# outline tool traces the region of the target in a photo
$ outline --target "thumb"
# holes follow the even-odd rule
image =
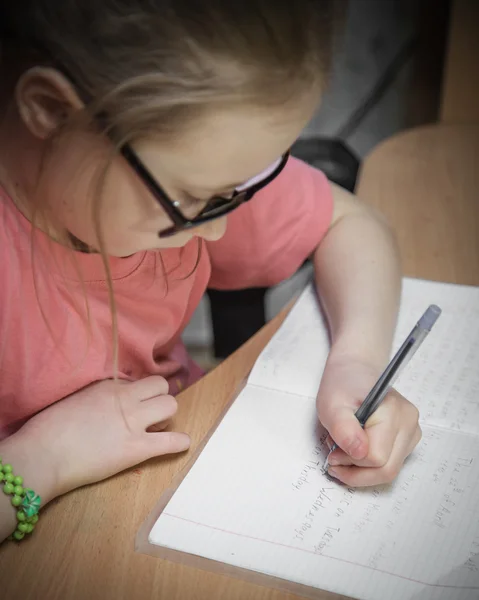
[[[367,435],[352,411],[351,407],[325,405],[319,408],[319,418],[323,426],[326,428],[334,442],[344,451],[355,460],[360,460],[366,457],[369,449]]]

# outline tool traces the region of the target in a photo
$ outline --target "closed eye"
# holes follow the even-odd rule
[[[198,197],[192,195],[187,192],[183,192],[181,195],[184,200],[184,203],[182,200],[181,204],[187,206],[204,206],[210,203],[215,201],[215,199],[219,197],[228,199],[232,197],[236,189],[232,188],[232,189],[222,191],[217,193],[213,195],[209,195],[208,198],[202,199]]]
[[[206,200],[202,200],[186,192],[182,192],[180,195],[181,199],[180,203],[181,207],[190,207],[194,206],[199,207],[207,202]]]

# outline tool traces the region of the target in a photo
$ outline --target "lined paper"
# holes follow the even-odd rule
[[[312,288],[308,288],[258,361],[248,383],[165,508],[148,536],[151,543],[267,574],[301,584],[366,600],[477,600],[479,596],[479,429],[478,425],[479,379],[479,289],[406,279],[396,340],[399,345],[429,303],[436,302],[444,314],[401,378],[398,388],[428,413],[423,416],[423,438],[392,485],[365,489],[346,488],[320,472],[326,453],[325,432],[317,421],[314,399],[328,350],[328,337]]]

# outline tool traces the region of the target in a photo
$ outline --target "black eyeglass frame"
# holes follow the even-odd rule
[[[179,209],[178,203],[169,198],[156,179],[134,151],[130,144],[125,144],[120,149],[121,154],[158,202],[172,221],[172,226],[158,233],[160,238],[166,238],[181,232],[198,226],[228,214],[245,202],[249,201],[255,194],[274,180],[281,172],[287,164],[290,154],[289,150],[282,156],[278,165],[270,174],[260,181],[241,191],[235,191],[229,199],[221,196],[213,196],[198,215],[192,218],[186,218]]]

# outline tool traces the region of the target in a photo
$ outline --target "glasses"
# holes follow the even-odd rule
[[[234,191],[231,197],[213,196],[196,216],[188,219],[179,209],[180,203],[171,199],[162,188],[129,144],[125,144],[119,151],[165,211],[172,222],[172,226],[158,233],[160,238],[166,238],[226,215],[245,202],[249,201],[256,193],[274,180],[284,168],[291,152],[286,153],[265,171]]]

